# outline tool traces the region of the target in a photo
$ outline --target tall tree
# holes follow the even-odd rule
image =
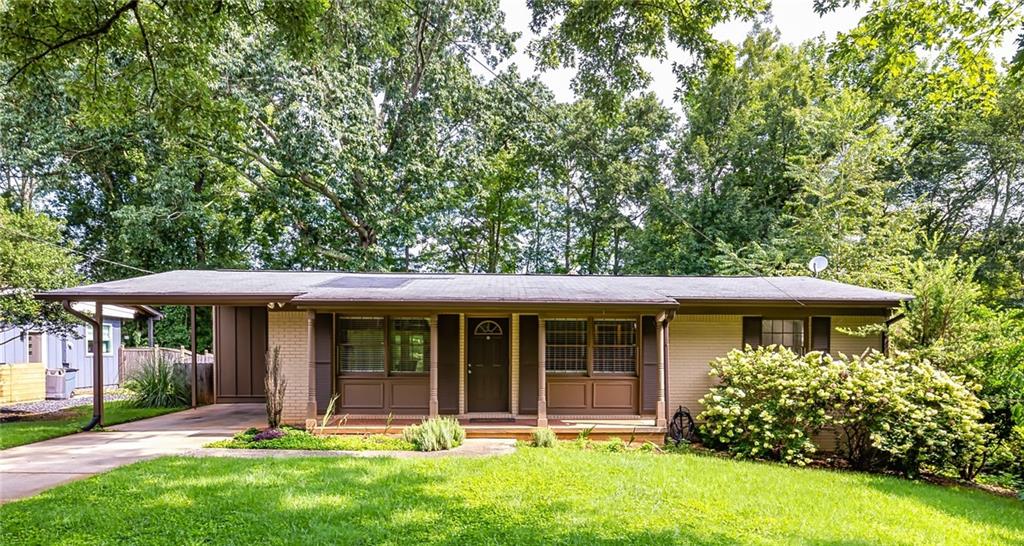
[[[80,279],[75,269],[78,262],[75,256],[66,249],[61,224],[43,214],[26,209],[12,210],[5,199],[0,199],[0,325],[17,326],[26,329],[39,329],[57,331],[64,329],[68,325],[67,315],[61,309],[60,304],[45,303],[34,298],[34,292],[67,287],[77,283]]]

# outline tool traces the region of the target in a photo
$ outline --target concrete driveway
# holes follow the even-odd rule
[[[240,430],[253,426],[265,426],[266,418],[264,404],[218,404],[113,426],[102,432],[84,432],[0,451],[0,503],[27,497],[61,484],[83,478],[141,460],[167,455],[182,454],[215,440],[227,438]]]

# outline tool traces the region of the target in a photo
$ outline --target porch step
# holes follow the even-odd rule
[[[590,430],[588,438],[598,441],[619,438],[628,442],[632,436],[634,442],[642,443],[649,441],[660,445],[664,440],[665,429],[653,426],[621,426],[599,425]],[[467,438],[513,439],[527,441],[531,439],[535,426],[506,423],[487,424],[470,422],[464,426]],[[327,434],[388,434],[394,436],[400,436],[402,426],[360,425],[328,426],[322,431]],[[568,440],[577,438],[582,430],[589,428],[580,426],[554,425],[550,427],[556,434],[559,439]]]

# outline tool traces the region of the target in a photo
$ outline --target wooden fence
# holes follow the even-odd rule
[[[118,364],[119,376],[122,383],[131,377],[144,363],[159,360],[168,361],[182,366],[191,367],[192,352],[182,347],[177,349],[156,346],[132,348],[120,347],[118,353]],[[207,352],[196,354],[198,378],[198,400],[200,404],[213,403],[213,376],[214,354]],[[187,373],[189,384],[191,384],[191,373]]]

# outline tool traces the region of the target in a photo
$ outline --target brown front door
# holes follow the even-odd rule
[[[482,318],[469,318],[467,325],[467,386],[468,412],[509,412],[509,348],[508,331],[509,322],[507,318],[486,319]]]

